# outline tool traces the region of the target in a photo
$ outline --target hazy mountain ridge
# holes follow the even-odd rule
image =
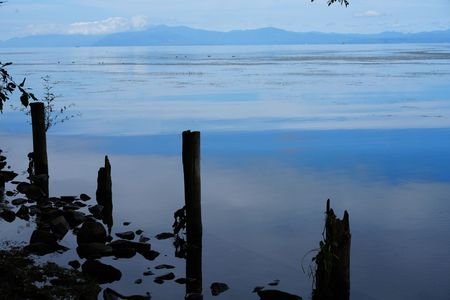
[[[39,35],[12,39],[0,42],[0,47],[58,47],[113,46],[162,46],[175,45],[179,46],[186,45],[260,45],[283,44],[362,44],[385,43],[450,43],[450,29],[439,31],[412,33],[386,32],[374,34],[352,34],[309,32],[293,32],[270,27],[251,30],[235,30],[227,32],[210,31],[182,26],[174,27],[161,25],[152,27],[144,31],[132,32],[124,32],[105,35]]]

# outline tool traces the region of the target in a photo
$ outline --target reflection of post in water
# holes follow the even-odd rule
[[[112,187],[111,170],[111,166],[109,161],[108,156],[105,156],[105,162],[104,167],[99,168],[97,182],[96,200],[98,205],[102,206],[101,214],[103,223],[108,226],[109,235],[111,231],[113,224],[112,211],[113,207],[112,202]]]
[[[313,300],[348,300],[350,296],[350,251],[351,237],[349,225],[349,215],[347,211],[344,212],[344,216],[342,220],[338,219],[330,207],[330,200],[328,200],[326,210],[325,236],[325,240],[320,242],[320,248],[318,253],[315,258],[317,266],[315,277],[315,288],[313,291]]]
[[[40,187],[48,198],[49,193],[48,176],[48,160],[47,156],[46,135],[45,110],[44,103],[40,102],[35,102],[30,104],[31,112],[32,123],[33,141],[33,154],[34,174],[33,178],[30,178],[36,185]]]
[[[0,202],[3,202],[4,201],[5,185],[5,181],[1,175],[0,178]]]
[[[182,150],[183,160],[185,195],[186,229],[187,244],[186,251],[186,299],[203,299],[202,290],[202,231],[201,208],[201,188],[200,165],[200,132],[185,131],[182,136],[183,140],[183,148]]]

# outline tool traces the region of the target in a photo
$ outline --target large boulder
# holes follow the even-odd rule
[[[38,230],[34,230],[31,236],[30,240],[30,244],[38,243],[55,244],[57,241],[58,237],[54,234],[52,232],[36,229]]]
[[[68,222],[71,227],[72,228],[77,226],[83,223],[86,219],[86,217],[84,213],[77,211],[71,210],[67,210],[63,212],[63,215]]]
[[[105,243],[107,239],[107,234],[105,229],[103,225],[100,223],[90,219],[88,219],[88,220],[84,222],[77,234],[77,242],[80,246],[80,244],[89,243]]]
[[[52,220],[51,219],[50,225],[52,232],[58,236],[61,239],[66,235],[70,228],[70,226],[69,224],[63,215],[61,215]]]

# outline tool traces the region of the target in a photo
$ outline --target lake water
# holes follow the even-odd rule
[[[230,287],[219,299],[258,299],[252,288],[280,279],[279,289],[310,298],[312,280],[301,269],[302,258],[308,251],[317,247],[323,230],[325,202],[329,198],[339,217],[349,210],[352,235],[351,264],[351,299],[450,299],[450,170],[450,44],[435,45],[353,45],[226,47],[185,47],[0,49],[1,61],[15,61],[10,70],[16,78],[27,77],[27,84],[40,94],[40,76],[49,75],[59,83],[53,86],[61,104],[75,103],[73,110],[83,115],[52,129],[48,135],[51,195],[95,194],[97,170],[102,165],[104,153],[109,155],[113,170],[114,232],[142,229],[148,237],[171,229],[173,212],[184,204],[181,158],[181,131],[189,129],[202,131],[203,253],[203,283],[205,299],[210,299],[209,286],[214,281],[226,282]],[[161,263],[176,264],[175,275],[184,277],[184,261],[176,258],[170,240],[158,241],[152,238],[152,247],[164,254],[152,263],[137,257],[129,260],[102,259],[123,270],[123,280],[110,286],[125,294],[151,292],[155,299],[183,299],[184,287],[172,282],[161,285],[153,283],[153,277],[143,277],[142,272]],[[6,110],[0,119],[0,144],[14,170],[26,170],[26,155],[32,148],[29,126],[23,113]],[[28,241],[33,224],[0,222],[0,237]],[[72,250],[62,255],[50,255],[45,257],[65,265],[75,255]],[[75,241],[68,235],[62,243],[74,249]],[[133,284],[137,278],[143,278],[142,285]],[[130,226],[122,226],[123,221],[132,221]],[[302,262],[308,266],[311,255]]]

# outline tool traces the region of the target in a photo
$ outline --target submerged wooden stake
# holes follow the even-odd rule
[[[33,151],[34,171],[34,175],[39,179],[36,183],[44,192],[48,196],[49,192],[48,181],[48,162],[47,153],[46,136],[45,113],[45,108],[44,103],[40,102],[34,102],[30,104],[31,112],[32,123],[33,141]]]
[[[333,211],[330,207],[330,200],[328,199],[326,208],[325,241],[321,242],[321,246],[319,252],[316,257],[317,270],[315,276],[315,288],[313,292],[313,300],[348,300],[350,296],[350,254],[351,238],[349,222],[349,215],[346,210],[342,220],[338,219]]]
[[[186,299],[203,299],[202,292],[202,230],[201,207],[201,188],[200,165],[200,132],[184,131],[182,135],[183,143],[183,149],[182,149],[184,177],[186,217],[186,230],[187,246],[186,269],[187,284],[186,285]]]

